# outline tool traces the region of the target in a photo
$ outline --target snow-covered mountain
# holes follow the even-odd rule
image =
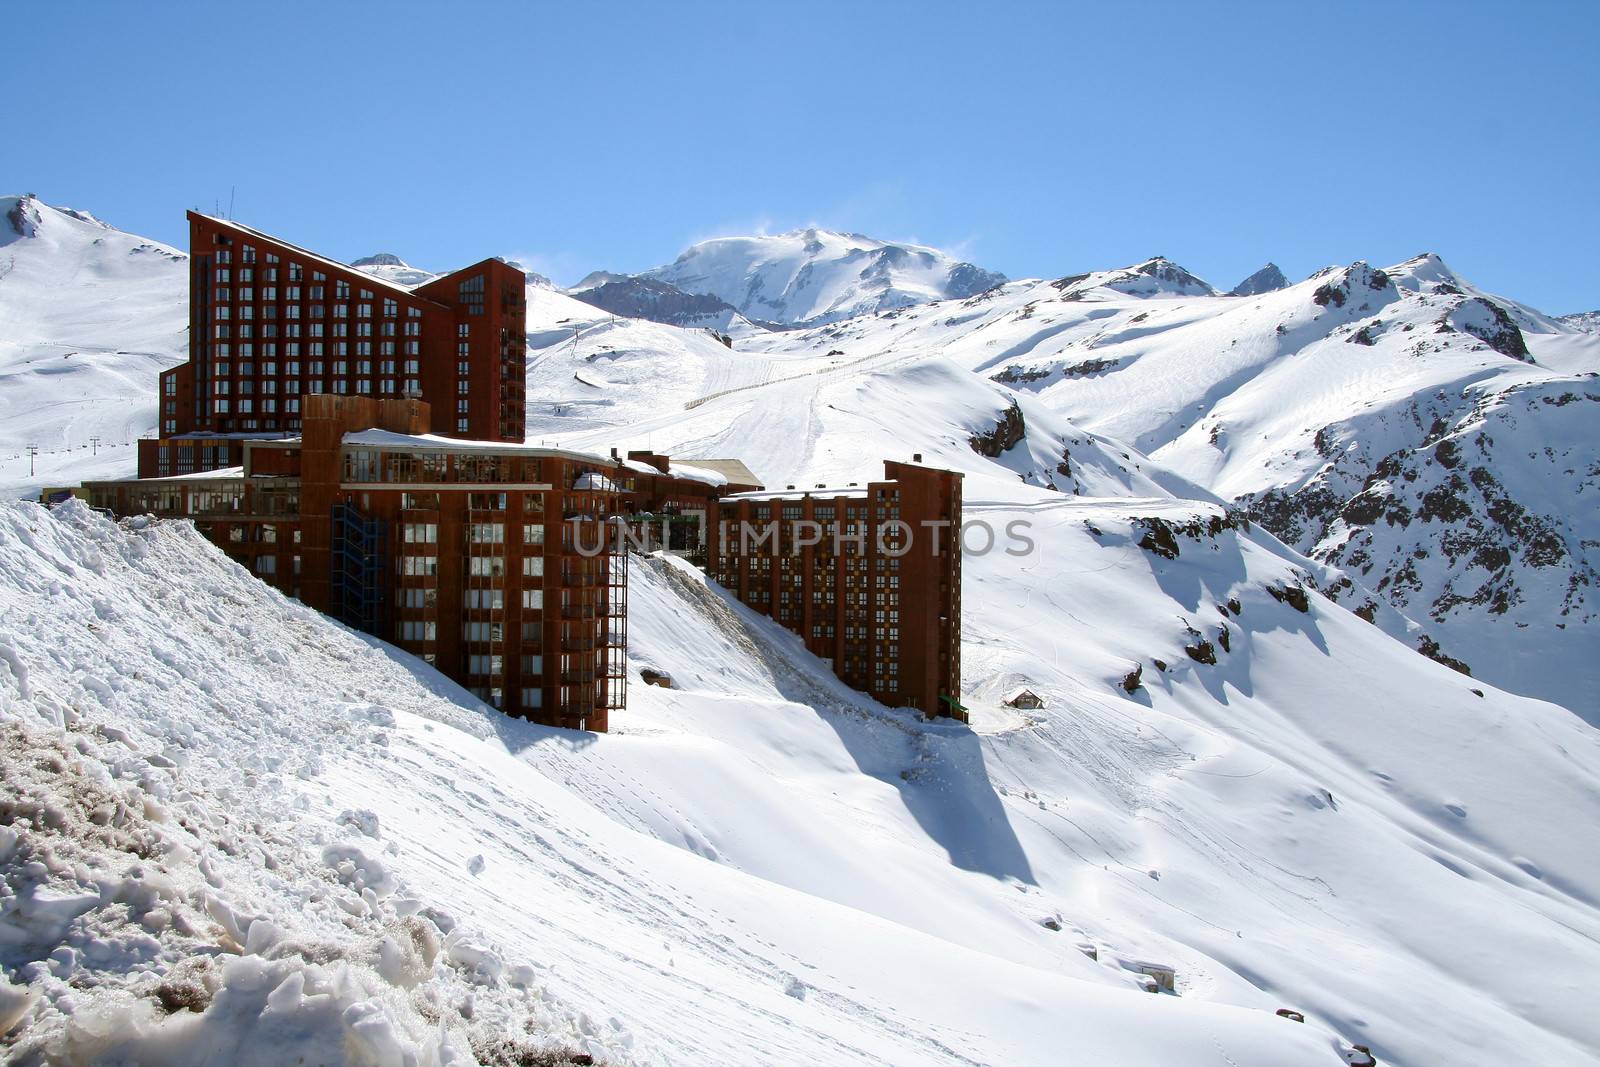
[[[32,195],[0,197],[0,493],[10,496],[48,484],[69,484],[88,477],[132,474],[137,438],[154,435],[157,427],[156,385],[159,372],[183,360],[187,345],[187,256],[175,249],[118,230],[81,211],[50,206]],[[30,461],[28,446],[36,446],[39,454]]]
[[[1270,262],[1243,280],[1228,293],[1232,296],[1255,296],[1285,288],[1290,284],[1276,264]]]
[[[417,660],[339,627],[262,586],[179,523],[109,522],[82,509],[0,504],[0,761],[9,789],[0,826],[0,1019],[18,1061],[452,1063],[532,1062],[541,1047],[625,1062],[1265,1065],[1366,1063],[1360,1043],[1388,1067],[1477,1062],[1592,1064],[1600,1036],[1580,975],[1600,970],[1600,743],[1582,649],[1594,647],[1591,592],[1596,339],[1465,284],[1433,256],[1382,270],[1356,263],[1259,296],[1228,296],[1161,257],[1131,266],[722,341],[709,332],[619,316],[529,282],[529,437],[568,445],[742,458],[770,485],[850,482],[909,452],[964,473],[966,518],[1028,533],[1034,551],[969,550],[963,566],[963,680],[973,726],[923,722],[845,689],[797,641],[676,561],[639,558],[629,572],[629,667],[668,671],[675,688],[635,685],[607,737],[545,730],[498,716]],[[29,272],[100,249],[64,228]],[[1017,713],[1000,699],[1022,684],[1045,697],[1044,709]],[[1470,679],[1415,651],[1428,642],[1473,664]],[[1173,968],[1177,996],[1147,996],[1153,964]],[[1564,698],[1566,709],[1501,690],[1495,678]],[[31,377],[9,387],[17,405],[45,396]],[[1506,592],[1475,604],[1472,581]]]
[[[1017,282],[968,300],[914,307],[773,338],[752,338],[741,346],[769,356],[833,351],[847,361],[934,352],[1026,395],[1085,428],[1128,443],[1186,481],[1248,508],[1277,535],[1316,558],[1342,566],[1361,587],[1347,594],[1361,607],[1371,590],[1423,626],[1413,642],[1465,663],[1480,677],[1596,713],[1600,669],[1590,651],[1597,640],[1600,442],[1587,426],[1599,396],[1600,340],[1461,280],[1436,256],[1426,255],[1382,271],[1362,263],[1326,270],[1295,286],[1254,297],[1217,297],[1208,285],[1164,260],[1048,282]]]
[[[1573,329],[1589,333],[1600,333],[1600,310],[1558,316],[1558,321]]]
[[[695,244],[670,264],[644,272],[641,276],[665,282],[685,292],[715,296],[754,322],[785,326],[812,325],[935,300],[971,296],[1004,282],[1004,276],[955,259],[936,249],[813,228],[778,235],[720,238]]]
[[[651,277],[614,275],[607,272],[594,272],[577,286],[567,290],[569,295],[615,315],[682,327],[709,329],[724,334],[749,331],[757,328],[729,303],[714,295],[686,292],[669,283]]]
[[[413,267],[398,256],[391,253],[379,253],[353,260],[350,265],[374,276],[397,285],[412,288],[422,285],[440,275],[422,269]]]

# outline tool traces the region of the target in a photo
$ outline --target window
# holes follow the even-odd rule
[[[469,560],[469,575],[476,577],[500,578],[505,574],[505,566],[504,559],[499,556],[471,556]]]
[[[255,558],[254,563],[254,569],[257,574],[264,575],[276,575],[276,555],[263,555]]]
[[[466,593],[466,607],[471,610],[503,610],[504,602],[504,594],[502,589],[468,589]]]
[[[437,595],[436,590],[428,588],[402,588],[398,593],[398,603],[403,608],[417,610],[431,609],[437,605]]]
[[[437,543],[437,525],[431,523],[425,524],[409,523],[403,525],[403,540],[407,543],[419,543],[430,544]]]
[[[485,299],[485,281],[483,276],[479,274],[458,284],[458,294],[461,304],[468,315],[480,315],[484,313]]]
[[[543,525],[527,524],[523,526],[523,543],[529,545],[544,545],[544,536],[545,530]]]
[[[522,559],[522,572],[525,577],[542,577],[544,573],[544,558],[539,556],[529,556]]]
[[[498,655],[470,655],[468,659],[468,675],[497,675],[503,672],[503,658]]]
[[[505,510],[507,505],[507,493],[470,493],[468,507],[472,510]]]
[[[437,576],[437,556],[426,556],[404,555],[402,559],[402,574],[407,576],[430,577]]]
[[[402,621],[401,626],[401,637],[403,641],[416,642],[432,642],[436,640],[436,623],[432,621]]]
[[[538,709],[542,707],[542,691],[536,688],[524,688],[522,691],[522,705],[524,709]]]
[[[521,669],[524,674],[538,675],[543,673],[543,659],[542,655],[525,655],[521,657]]]
[[[530,610],[543,610],[543,591],[538,589],[523,589],[522,594],[522,608]]]
[[[498,523],[474,523],[468,525],[469,543],[482,544],[501,544],[504,540],[504,524]]]
[[[503,636],[501,623],[479,622],[464,622],[463,627],[463,639],[470,642],[489,643],[501,641]]]

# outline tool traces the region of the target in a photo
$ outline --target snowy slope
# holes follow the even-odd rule
[[[0,859],[11,896],[0,960],[28,989],[4,991],[14,1060],[269,1063],[301,1057],[337,1063],[517,1062],[493,1038],[557,1044],[614,1062],[905,1063],[1058,1063],[1062,1054],[1122,1064],[1340,1064],[1339,1040],[1317,1019],[1300,1025],[1203,996],[1149,997],[1102,942],[1097,961],[1034,920],[1047,903],[1029,878],[998,879],[957,866],[925,864],[939,889],[965,884],[968,918],[1005,935],[999,945],[963,945],[905,922],[794,889],[619,824],[602,812],[628,793],[623,780],[597,781],[595,763],[651,743],[647,736],[593,737],[537,728],[490,714],[420,663],[347,632],[262,586],[179,523],[117,528],[76,505],[47,514],[30,504],[0,504],[0,716],[10,747],[5,773],[24,787]],[[886,755],[926,731],[936,759],[941,733],[875,710],[792,705],[746,649],[722,647],[729,676],[709,690],[644,694],[634,705],[641,722],[671,722],[683,701],[715,722],[732,688],[759,753],[786,736],[810,736],[820,747],[790,753],[785,769],[811,804],[839,777],[847,749],[805,723],[837,722]],[[684,612],[703,609],[657,568],[641,572],[639,626],[655,649],[682,649]],[[644,762],[643,793],[695,793],[705,764],[670,741]],[[848,862],[852,842],[795,841],[822,865]],[[803,663],[801,695],[844,697]],[[902,784],[935,807],[949,803],[938,788]],[[927,850],[902,819],[882,830]],[[736,773],[742,761],[707,748],[712,762]],[[722,641],[752,641],[749,629],[734,624]]]
[[[752,321],[788,326],[834,321],[860,314],[947,298],[969,296],[1005,281],[1003,276],[954,259],[937,249],[812,228],[779,235],[721,238],[695,244],[672,263],[646,272],[641,276],[666,282],[685,292],[713,295],[731,305]]]
[[[129,476],[135,469],[135,440],[154,434],[157,424],[157,374],[184,359],[187,342],[187,257],[173,249],[115,229],[83,212],[52,207],[33,197],[0,197],[0,497],[36,492],[41,485],[71,484],[83,478]],[[25,446],[40,448],[33,477]]]
[[[1594,731],[1559,709],[1471,685],[1312,593],[1305,614],[1270,593],[1316,575],[1193,505],[1082,500],[1030,489],[1034,502],[973,502],[974,511],[1029,517],[1057,549],[1045,557],[969,556],[966,670],[976,727],[922,724],[844,689],[792,639],[672,561],[639,561],[630,580],[631,664],[671,670],[674,690],[635,686],[613,736],[575,735],[500,719],[419,663],[338,628],[261,586],[178,523],[120,530],[82,510],[6,505],[0,566],[0,662],[5,721],[33,724],[21,743],[34,753],[59,729],[73,760],[146,815],[118,828],[154,836],[156,870],[139,874],[87,835],[53,877],[5,868],[19,899],[44,900],[4,964],[41,993],[20,1047],[129,1040],[154,1059],[203,1028],[225,1057],[231,1040],[385,1045],[483,1047],[488,1033],[520,1033],[627,1062],[964,1063],[1337,1063],[1341,1038],[1372,1046],[1383,1062],[1589,1062],[1600,1043],[1575,976],[1600,966],[1595,825],[1600,748]],[[162,1017],[151,994],[188,976],[217,997],[207,1014]],[[1178,999],[1136,992],[1144,960],[1177,970]],[[999,707],[998,695],[1024,680],[1049,702],[1026,717]],[[1175,559],[1136,546],[1154,519],[1177,524]],[[1124,695],[1116,681],[1132,662],[1144,664],[1144,689]],[[1217,664],[1195,663],[1182,648],[1207,640]],[[1270,1016],[1280,1006],[1307,1013],[1304,1026]],[[1350,692],[1382,688],[1383,702],[1350,702]]]
[[[1028,395],[1079,426],[1130,443],[1159,464],[1225,499],[1251,505],[1268,527],[1301,550],[1342,566],[1415,618],[1452,654],[1492,681],[1592,710],[1600,676],[1590,654],[1595,626],[1597,440],[1581,413],[1593,403],[1600,342],[1512,301],[1482,293],[1452,274],[1436,256],[1424,256],[1383,271],[1359,264],[1329,269],[1295,286],[1256,297],[1214,297],[1207,285],[1166,261],[1046,282],[1018,282],[968,300],[904,309],[743,344],[778,358],[828,350],[861,362],[935,354]],[[1357,522],[1371,508],[1340,511],[1375,478],[1389,497],[1424,496],[1454,477],[1430,458],[1434,443],[1450,435],[1475,441],[1458,515],[1414,506]],[[1520,432],[1480,433],[1485,418],[1516,420]],[[1407,560],[1419,550],[1443,564],[1409,568]],[[1411,467],[1433,463],[1422,482]],[[1475,571],[1472,558],[1499,564]]]

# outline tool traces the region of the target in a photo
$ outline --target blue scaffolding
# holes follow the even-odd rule
[[[378,628],[380,607],[383,602],[385,527],[382,522],[364,515],[352,505],[343,502],[332,508],[331,569],[331,605],[335,617],[353,628],[376,635]]]

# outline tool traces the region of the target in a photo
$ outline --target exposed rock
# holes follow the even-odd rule
[[[1282,272],[1274,263],[1268,262],[1265,266],[1250,275],[1231,290],[1228,295],[1237,297],[1259,295],[1279,290],[1287,287],[1289,282]]]
[[[1465,301],[1456,309],[1452,319],[1459,328],[1483,341],[1497,352],[1523,362],[1532,362],[1524,337],[1506,310],[1498,304],[1486,299],[1474,297]]]
[[[1019,406],[1014,401],[1000,417],[993,429],[969,437],[969,444],[975,452],[990,458],[997,458],[1023,440],[1026,430],[1024,416]]]
[[[1121,679],[1121,685],[1125,692],[1132,693],[1142,687],[1142,664],[1137,664]]]
[[[1185,646],[1185,652],[1192,659],[1202,664],[1215,665],[1217,660],[1214,646],[1208,641],[1201,639]]]
[[[1471,676],[1471,669],[1467,664],[1444,653],[1438,642],[1429,636],[1425,635],[1419,641],[1418,650],[1421,654],[1466,676]]]
[[[991,376],[991,380],[1008,385],[1027,384],[1050,377],[1055,371],[1050,368],[1026,368],[1019,365],[1005,367],[999,372]]]
[[[1303,586],[1296,584],[1270,585],[1266,587],[1268,593],[1281,603],[1285,603],[1302,613],[1309,613],[1309,601],[1307,593]]]
[[[573,291],[571,295],[584,302],[617,315],[681,326],[698,326],[710,321],[725,322],[740,314],[732,305],[713,295],[686,292],[667,282],[645,277],[628,277]]]

